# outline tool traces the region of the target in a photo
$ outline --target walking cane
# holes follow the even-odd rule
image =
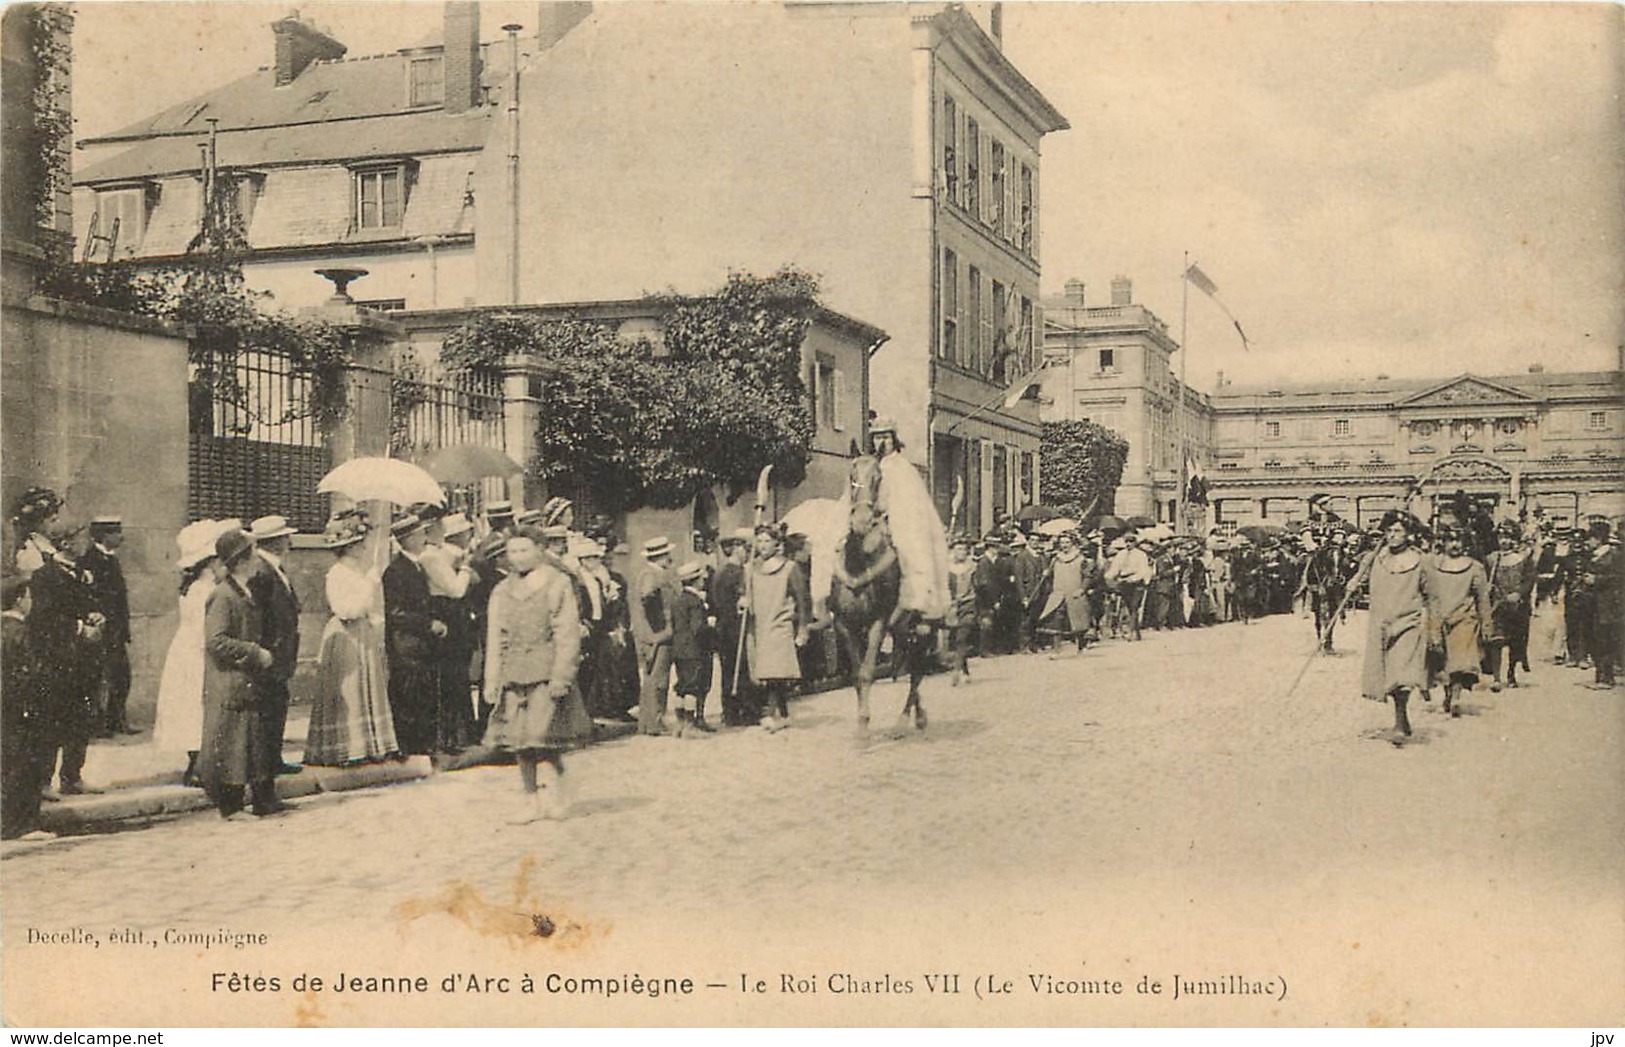
[[[749,624],[753,592],[753,573],[747,564],[745,571],[745,606],[740,618],[740,629],[736,645],[736,658],[731,689],[737,698],[747,629]],[[758,526],[762,523],[766,510],[769,491],[770,475],[772,468],[771,463],[763,467],[758,478],[756,500],[754,506],[754,526]]]

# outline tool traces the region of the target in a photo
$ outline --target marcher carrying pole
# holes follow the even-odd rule
[[[744,652],[746,632],[749,626],[750,613],[753,591],[753,573],[750,569],[748,556],[745,571],[744,604],[740,618],[740,629],[737,641],[735,666],[731,690],[737,696]],[[770,476],[773,465],[767,464],[759,473],[754,511],[754,526],[760,526],[765,516],[770,489]]]
[[[1333,615],[1327,619],[1328,623],[1337,621],[1355,594],[1367,579],[1376,556],[1375,551],[1362,565],[1360,570],[1350,582],[1341,601]],[[1303,664],[1283,697],[1291,697],[1306,673],[1309,666],[1322,651],[1320,638],[1317,634],[1315,647]]]

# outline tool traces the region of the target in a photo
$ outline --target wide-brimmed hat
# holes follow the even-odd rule
[[[249,537],[256,542],[263,541],[296,533],[297,529],[289,524],[284,516],[272,514],[255,519],[246,531]]]
[[[13,510],[13,515],[25,523],[29,523],[41,520],[61,510],[65,503],[61,496],[52,489],[41,486],[34,486],[27,489],[19,498]]]
[[[254,542],[240,527],[230,527],[217,536],[214,545],[215,555],[225,566],[229,567],[242,559],[252,551]]]
[[[500,518],[511,518],[514,514],[514,508],[512,502],[507,500],[489,502],[485,509],[485,515],[488,520]]]
[[[685,563],[678,569],[677,576],[680,582],[687,582],[699,580],[704,575],[704,565],[698,561],[690,561]]]
[[[653,559],[663,555],[669,555],[673,550],[672,544],[665,536],[647,540],[643,545],[642,552],[645,559]]]
[[[408,513],[427,523],[436,520],[442,519],[448,514],[448,510],[444,505],[424,502],[419,502],[408,507]]]
[[[871,436],[883,433],[888,433],[895,435],[897,431],[897,425],[894,419],[882,416],[874,418],[870,423],[869,430]]]
[[[352,545],[365,539],[370,529],[369,525],[363,516],[355,514],[340,514],[330,519],[324,529],[324,544],[326,548],[334,550]]]
[[[544,522],[544,515],[542,509],[528,509],[518,514],[515,521],[517,525],[522,527],[541,526]]]
[[[568,528],[563,525],[555,524],[543,526],[540,530],[540,537],[544,540],[567,540],[570,536],[570,532]]]
[[[406,537],[425,527],[425,521],[413,514],[408,514],[394,521],[391,526],[391,535],[398,539]]]
[[[547,501],[541,510],[544,522],[550,525],[557,522],[565,512],[573,508],[573,503],[568,499],[556,496]]]
[[[446,538],[458,537],[473,530],[474,524],[464,512],[460,511],[445,517],[444,534]]]
[[[957,532],[949,536],[948,545],[950,548],[958,546],[968,547],[972,544],[968,535]]]
[[[571,536],[568,549],[568,555],[578,560],[589,558],[603,558],[606,554],[604,547],[598,542],[590,538],[578,536]]]
[[[123,526],[123,520],[121,516],[114,514],[102,514],[93,517],[88,524],[93,532],[106,532],[120,530]]]
[[[175,538],[179,555],[174,565],[179,569],[185,570],[203,562],[215,555],[214,543],[221,531],[221,521],[207,519],[191,523],[182,528]]]

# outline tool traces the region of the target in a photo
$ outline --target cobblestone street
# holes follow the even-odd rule
[[[821,1020],[836,1023],[1306,1024],[1578,1024],[1619,1020],[1625,979],[1625,693],[1582,689],[1591,674],[1538,661],[1525,689],[1473,696],[1462,719],[1419,709],[1415,743],[1398,750],[1380,738],[1391,710],[1357,698],[1362,615],[1339,632],[1340,656],[1315,659],[1294,696],[1284,694],[1313,642],[1309,622],[1294,616],[1110,643],[1075,658],[1019,656],[973,662],[971,686],[926,681],[927,732],[858,746],[849,689],[800,701],[788,732],[730,731],[700,742],[629,737],[576,755],[577,813],[565,823],[505,824],[520,796],[513,768],[478,768],[378,790],[305,800],[290,816],[243,825],[203,814],[141,831],[68,839],[9,853],[4,863],[7,1017],[30,1025],[117,1015],[125,1025],[181,1013],[214,1021],[543,1023]],[[701,984],[694,998],[329,998],[211,994],[209,972],[353,974],[478,970],[670,974]],[[1135,982],[1152,977],[1285,979],[1285,997],[1135,998]],[[151,963],[169,991],[141,992],[142,982],[75,1000],[99,964]],[[270,943],[236,950],[152,944],[167,929],[267,933]],[[910,979],[909,995],[830,996],[831,973]],[[1033,992],[1027,975],[1123,981],[1121,997]],[[78,928],[101,937],[100,947],[30,943],[29,931]],[[1017,995],[976,1002],[973,973],[1015,979]],[[959,997],[927,992],[923,972],[964,972]],[[877,692],[877,726],[901,707],[901,684]],[[816,993],[781,993],[783,975],[815,977]],[[107,941],[111,928],[140,929],[141,947]],[[770,982],[761,996],[739,991],[745,973]],[[533,914],[554,921],[552,937],[535,936]]]

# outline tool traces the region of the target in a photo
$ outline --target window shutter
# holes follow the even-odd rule
[[[835,431],[844,431],[844,406],[846,398],[845,391],[845,373],[838,369],[833,372],[833,396],[832,413]]]

